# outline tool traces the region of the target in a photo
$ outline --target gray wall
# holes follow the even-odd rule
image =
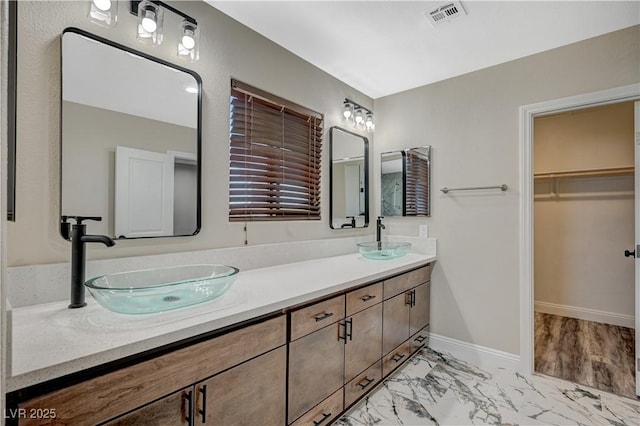
[[[372,100],[265,38],[202,2],[182,1],[173,3],[177,8],[197,18],[202,28],[200,60],[193,64],[182,62],[175,55],[179,17],[165,12],[165,39],[161,46],[154,48],[140,44],[135,40],[136,18],[127,12],[128,2],[120,2],[118,24],[112,29],[102,28],[86,20],[88,2],[52,2],[20,1],[19,5],[18,134],[20,148],[17,163],[17,221],[8,225],[8,266],[38,264],[68,261],[70,247],[58,234],[58,217],[60,205],[59,137],[60,133],[60,36],[65,27],[74,26],[198,72],[203,79],[203,175],[202,230],[197,236],[148,240],[122,241],[111,249],[89,244],[87,256],[91,259],[174,252],[244,245],[244,223],[228,223],[228,131],[230,79],[235,78],[325,114],[325,129],[340,124],[342,101],[346,96],[367,107],[372,107]],[[367,234],[370,229],[338,231],[331,230],[328,221],[329,167],[327,134],[323,160],[322,191],[322,221],[308,222],[248,223],[249,244],[331,238]],[[87,231],[94,232],[90,222]]]
[[[438,238],[438,259],[432,278],[432,331],[445,336],[513,353],[519,353],[519,106],[640,82],[640,26],[630,28],[387,97],[375,99],[376,141],[373,154],[375,177],[380,173],[380,153],[420,145],[432,145],[432,217],[424,219],[386,218],[389,233],[416,232],[417,223],[428,223],[430,236]],[[503,184],[509,184],[510,191],[501,191],[444,194],[438,190],[445,187]],[[379,187],[374,187],[374,200],[379,198]]]

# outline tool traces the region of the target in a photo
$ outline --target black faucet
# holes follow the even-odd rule
[[[85,279],[85,243],[101,243],[108,247],[114,246],[115,242],[112,238],[102,235],[86,235],[86,225],[81,222],[84,220],[102,221],[102,217],[65,216],[61,216],[61,233],[64,238],[72,243],[71,264],[71,302],[67,308],[80,308],[86,306],[84,283]],[[66,221],[70,219],[76,220],[76,224],[71,224]]]
[[[356,226],[356,221],[355,216],[346,216],[347,219],[351,219],[350,224],[349,222],[341,225],[341,228],[349,228],[347,227],[355,228]]]
[[[376,229],[376,240],[377,242],[381,242],[381,231],[382,229],[386,229],[385,225],[382,222],[383,216],[378,216],[377,220]]]

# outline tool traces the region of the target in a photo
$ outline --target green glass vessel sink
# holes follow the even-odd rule
[[[360,253],[366,258],[377,260],[386,260],[398,258],[404,256],[410,251],[411,243],[405,242],[391,242],[385,241],[381,242],[371,241],[372,242],[358,243]]]
[[[161,312],[196,304],[211,300],[221,296],[230,288],[240,270],[231,266],[215,264],[203,264],[133,271],[100,276],[86,281],[85,285],[96,301],[106,308],[112,311],[125,314],[143,314]]]

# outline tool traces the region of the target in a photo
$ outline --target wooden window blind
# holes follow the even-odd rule
[[[320,220],[320,187],[323,116],[300,106],[232,79],[230,102],[230,166],[229,221],[312,220]]]
[[[405,157],[405,216],[430,216],[429,177],[429,159],[420,153],[416,153],[411,150],[407,150]]]

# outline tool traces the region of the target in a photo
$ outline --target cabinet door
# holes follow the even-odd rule
[[[193,398],[193,386],[184,390],[174,393],[153,403],[149,404],[130,413],[105,424],[107,426],[134,426],[146,424],[151,424],[157,426],[170,426],[189,425],[189,418],[191,405],[188,398]]]
[[[343,338],[345,331],[344,321],[321,329],[290,343],[289,350],[289,380],[288,403],[288,423],[292,422],[317,404],[342,387],[343,383],[344,353],[344,342]]]
[[[244,425],[250,426],[259,424],[270,425],[284,425],[286,408],[285,400],[286,392],[286,347],[283,346],[237,366],[208,380],[202,382],[196,385],[196,401],[194,413],[195,424]]]
[[[344,384],[350,381],[357,375],[366,369],[382,357],[382,304],[377,304],[362,311],[347,319],[348,339],[345,346],[345,373]]]
[[[409,338],[409,313],[410,309],[409,300],[409,292],[397,295],[383,302],[383,354],[387,354]]]
[[[416,287],[413,291],[413,305],[410,310],[410,335],[412,336],[420,330],[429,324],[429,317],[430,311],[429,307],[430,303],[430,283],[426,283]]]

